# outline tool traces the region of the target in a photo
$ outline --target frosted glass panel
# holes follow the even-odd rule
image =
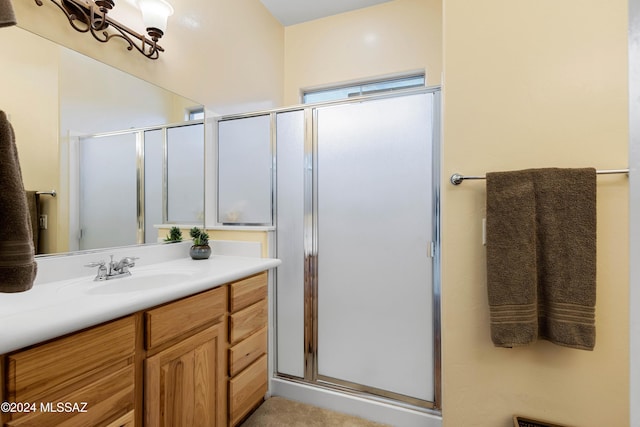
[[[106,137],[80,139],[80,220],[81,234],[79,250],[91,249],[136,244],[137,232],[137,212],[136,159],[136,141],[135,134],[129,134]]]
[[[276,319],[278,327],[277,340],[277,372],[300,377],[304,376],[304,231],[304,199],[305,177],[304,148],[304,111],[295,111],[277,114],[277,204],[278,208],[277,223],[278,236],[277,243],[277,255],[283,262],[276,270],[276,290],[277,308]]]
[[[201,224],[204,220],[204,124],[199,124],[167,128],[167,177],[168,223]]]
[[[158,234],[158,229],[153,226],[163,223],[163,130],[153,130],[144,132],[145,140],[144,160],[145,164],[144,170],[145,186],[145,243],[150,243],[157,242]]]
[[[318,227],[318,375],[329,377],[430,401],[434,398],[433,358],[432,269],[427,249],[432,239],[432,94],[423,94],[340,106],[319,108],[318,112],[317,171]]]
[[[271,138],[270,115],[259,116],[219,122],[218,159],[218,221],[227,224],[272,224],[271,191],[271,170],[272,158],[270,145]]]

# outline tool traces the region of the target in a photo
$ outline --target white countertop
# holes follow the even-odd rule
[[[95,325],[206,290],[276,267],[282,262],[278,259],[213,255],[207,260],[193,260],[189,258],[178,258],[155,264],[142,265],[131,268],[132,276],[101,282],[93,282],[95,271],[85,276],[36,284],[32,289],[26,292],[10,294],[0,293],[0,355],[5,353]],[[94,294],[86,292],[93,287],[113,285],[125,287],[128,280],[136,280],[136,275],[141,278],[148,274],[159,271],[167,273],[162,286],[146,288],[142,290]],[[171,282],[172,272],[189,272],[188,279],[178,275]]]

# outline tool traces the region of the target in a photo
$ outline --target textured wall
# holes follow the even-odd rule
[[[544,167],[574,167],[593,166],[599,169],[627,168],[627,1],[617,0],[610,2],[569,0],[564,2],[491,0],[478,2],[444,0],[444,183],[453,172],[474,175],[489,171]],[[443,410],[445,426],[508,427],[513,413],[584,427],[625,426],[629,423],[628,372],[629,352],[628,301],[628,178],[624,175],[598,176],[598,240],[596,328],[597,340],[594,352],[574,350],[542,342],[515,349],[493,348],[489,334],[484,247],[481,242],[481,223],[484,216],[485,182],[470,180],[457,187],[445,183],[443,190]]]

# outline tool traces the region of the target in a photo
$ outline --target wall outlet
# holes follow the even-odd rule
[[[39,228],[42,230],[47,230],[48,226],[48,215],[44,214],[41,214],[39,217]]]

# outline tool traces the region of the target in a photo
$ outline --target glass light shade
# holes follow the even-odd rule
[[[164,33],[166,30],[168,17],[174,13],[173,7],[167,2],[163,0],[137,0],[138,6],[142,13],[143,21],[146,28],[154,28],[158,29]]]

